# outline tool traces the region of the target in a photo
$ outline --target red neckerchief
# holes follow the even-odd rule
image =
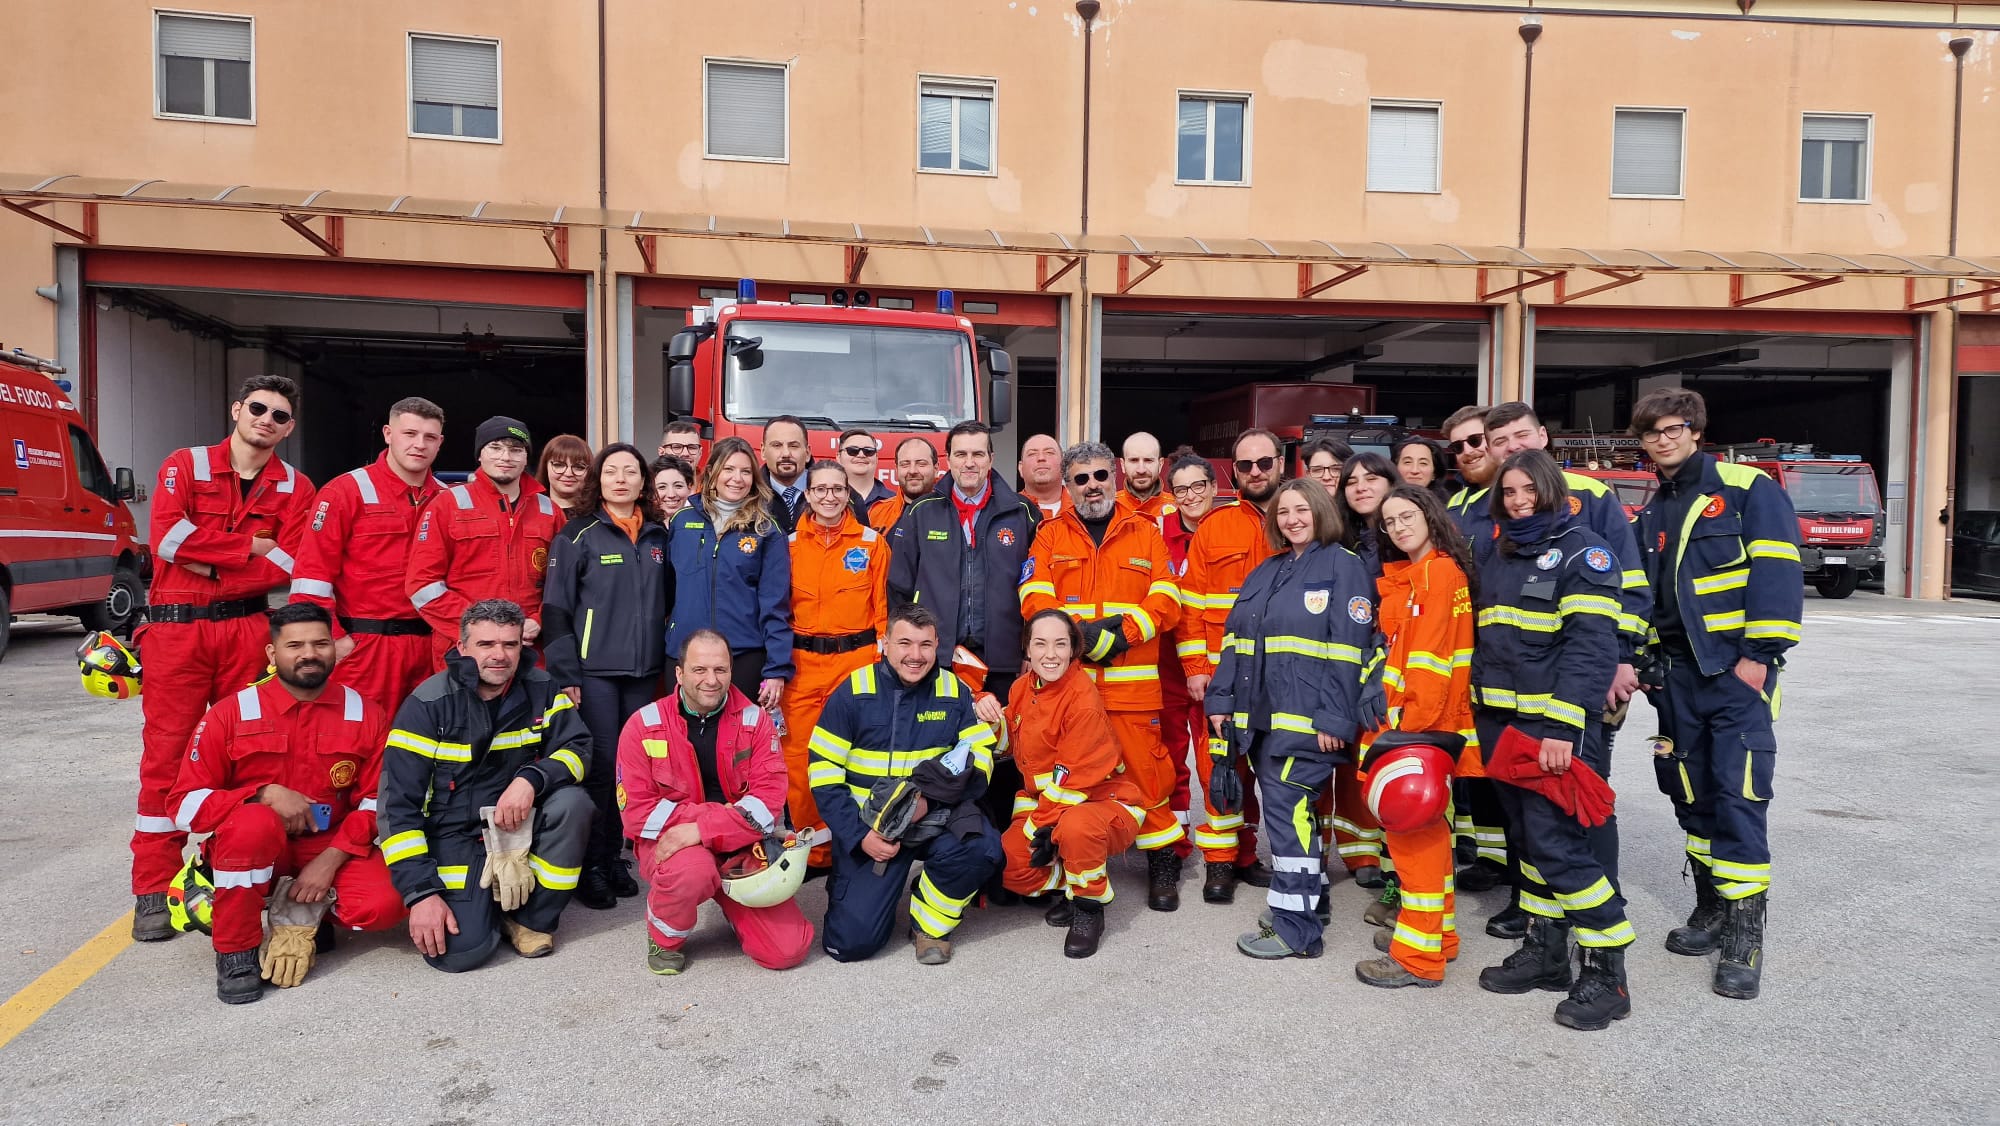
[[[949,487],[950,496],[959,518],[967,547],[976,547],[974,530],[978,513],[991,500],[992,492],[990,480],[982,484],[982,488],[977,498],[972,501],[967,501],[961,497],[959,491],[954,484]]]

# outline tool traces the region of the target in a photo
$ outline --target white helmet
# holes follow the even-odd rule
[[[774,836],[728,858],[721,864],[722,893],[738,903],[755,908],[774,906],[793,898],[804,884],[813,841],[809,834],[787,831],[782,837]]]

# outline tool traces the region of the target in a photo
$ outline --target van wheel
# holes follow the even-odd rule
[[[10,592],[4,586],[0,586],[0,659],[4,659],[11,636],[11,607]]]
[[[1857,589],[1861,576],[1859,569],[1851,566],[1841,566],[1830,571],[1827,576],[1815,581],[1815,588],[1822,597],[1833,599],[1846,599]]]
[[[79,614],[86,629],[107,631],[128,640],[138,621],[143,600],[143,587],[137,572],[127,567],[115,569],[111,587],[105,599],[81,608]]]

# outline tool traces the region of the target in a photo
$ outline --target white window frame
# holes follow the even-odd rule
[[[999,130],[998,83],[995,78],[922,73],[917,77],[917,119],[915,165],[918,173],[993,178],[999,176],[997,155]],[[932,82],[986,87],[989,92],[990,116],[987,161],[989,168],[984,171],[954,167],[942,168],[924,167],[922,160],[922,121],[923,85]],[[960,122],[956,104],[952,116],[950,156],[954,165],[959,161],[958,143]]]
[[[154,118],[162,120],[188,121],[241,126],[255,126],[257,119],[257,37],[255,17],[250,15],[155,7],[152,11],[152,59],[154,74]],[[226,117],[168,112],[164,106],[165,67],[160,44],[160,20],[162,16],[201,18],[243,23],[250,26],[249,117],[245,118]]]
[[[1651,106],[1621,105],[1613,107],[1613,124],[1609,156],[1609,174],[1610,198],[1624,199],[1685,200],[1689,139],[1688,108],[1684,106]],[[1616,175],[1616,117],[1621,112],[1670,113],[1679,115],[1681,121],[1680,138],[1680,150],[1677,165],[1678,179],[1676,192],[1672,194],[1619,193],[1615,191]]]
[[[405,35],[406,58],[405,63],[406,94],[403,105],[407,137],[417,139],[498,145],[503,142],[505,130],[504,97],[504,46],[499,38],[412,30],[406,30]],[[496,104],[496,135],[492,138],[461,135],[420,132],[415,128],[414,43],[417,38],[489,44],[494,48]]]
[[[1377,108],[1428,109],[1435,112],[1437,123],[1437,141],[1433,155],[1432,174],[1432,187],[1425,189],[1386,188],[1382,189],[1366,187],[1372,169],[1364,168],[1364,186],[1366,191],[1384,194],[1442,194],[1442,151],[1444,135],[1441,100],[1407,99],[1371,99],[1369,106],[1369,124],[1371,135],[1368,139],[1369,144],[1364,146],[1364,156],[1372,145],[1373,112]]]
[[[1803,111],[1800,116],[1799,145],[1798,151],[1801,164],[1804,158],[1803,152],[1805,123],[1808,118],[1829,118],[1862,119],[1866,124],[1866,136],[1863,142],[1862,161],[1859,178],[1860,196],[1854,199],[1810,197],[1801,194],[1796,202],[1814,204],[1843,205],[1868,204],[1872,199],[1872,177],[1875,117],[1873,113],[1837,111]],[[1801,166],[1799,177],[1802,181],[1804,171]]]
[[[792,67],[790,62],[738,57],[704,55],[701,60],[702,95],[700,108],[703,158],[707,160],[772,164],[789,164],[792,119],[790,74]],[[720,64],[777,69],[784,74],[784,115],[783,155],[777,158],[718,154],[712,153],[708,132],[711,64]]]
[[[1254,122],[1253,96],[1250,92],[1195,89],[1176,90],[1171,118],[1173,130],[1172,152],[1176,185],[1212,187],[1250,187],[1252,183]],[[1214,113],[1211,105],[1206,125],[1206,169],[1210,178],[1191,180],[1181,178],[1179,166],[1179,105],[1186,99],[1241,102],[1244,108],[1242,176],[1240,180],[1225,181],[1213,179],[1215,143]]]

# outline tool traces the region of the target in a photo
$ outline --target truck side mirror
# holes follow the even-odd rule
[[[1014,373],[1010,354],[996,346],[983,349],[990,377],[989,426],[1003,427],[1011,423],[1012,399],[1011,382],[1007,377]]]
[[[694,385],[693,366],[691,360],[679,359],[669,365],[666,394],[668,412],[676,417],[690,415],[694,409]]]
[[[736,360],[739,370],[747,371],[759,369],[764,364],[764,355],[761,348],[761,338],[747,338],[731,337],[726,340],[726,347],[728,355]]]
[[[133,501],[137,495],[137,485],[135,475],[129,467],[119,467],[114,472],[115,494],[120,501]]]
[[[690,329],[678,332],[671,338],[667,350],[669,360],[676,363],[692,360],[701,339],[702,334],[694,330]]]

